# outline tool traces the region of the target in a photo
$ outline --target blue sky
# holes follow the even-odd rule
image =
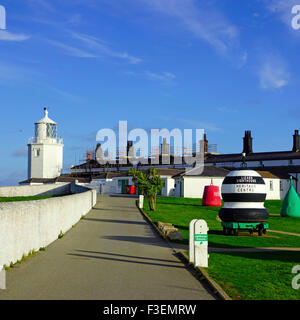
[[[127,120],[131,128],[192,128],[205,129],[210,144],[218,144],[219,153],[241,152],[244,130],[251,130],[254,138],[254,151],[290,150],[292,146],[292,136],[294,129],[299,129],[300,111],[299,90],[300,80],[299,67],[300,31],[291,28],[291,10],[300,0],[251,0],[247,1],[225,0],[59,0],[0,0],[7,12],[7,30],[0,30],[0,96],[1,118],[0,185],[13,184],[27,177],[27,157],[26,146],[29,137],[33,136],[33,123],[43,117],[43,106],[49,107],[49,116],[59,123],[59,135],[64,138],[64,166],[66,171],[71,164],[78,163],[87,147],[95,147],[95,133],[102,128],[115,128],[120,120]]]

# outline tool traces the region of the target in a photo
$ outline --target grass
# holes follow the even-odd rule
[[[300,218],[287,217],[283,217],[276,215],[272,215],[275,214],[280,214],[280,211],[283,200],[266,200],[265,202],[265,206],[268,210],[270,214],[270,216],[268,220],[271,229],[276,230],[290,232],[295,233],[299,233],[300,235]]]
[[[292,274],[291,270],[296,265],[300,264],[300,252],[275,252],[221,252],[223,253],[211,252],[209,255],[209,267],[206,269],[208,273],[233,299],[252,300],[300,300],[300,290],[293,290],[291,283],[296,274]],[[255,236],[251,236],[247,233],[238,237],[234,236],[223,236],[221,223],[216,220],[220,208],[206,207],[202,207],[202,199],[175,198],[169,198],[159,197],[157,203],[157,212],[150,211],[146,202],[144,211],[149,215],[153,222],[169,222],[175,225],[183,234],[183,242],[187,244],[189,235],[189,222],[193,219],[203,219],[207,221],[209,228],[209,246],[215,247],[241,248],[246,247],[300,247],[300,237],[279,234],[268,232],[266,236],[261,237]],[[292,232],[300,232],[300,219],[292,218],[282,218],[279,216],[271,215],[268,221],[271,229]],[[280,213],[281,201],[273,200],[265,201],[265,205],[271,214]]]
[[[61,230],[58,236],[58,240],[59,239],[63,238],[65,234],[61,231],[63,230]]]
[[[300,252],[279,252],[247,253],[228,252],[224,253],[210,253],[209,262],[209,268],[206,269],[208,273],[227,293],[232,299],[253,300],[300,300],[300,290],[293,289],[291,285],[292,279],[297,275],[290,273],[293,267],[299,264],[300,258]]]
[[[44,195],[42,196],[37,196],[19,197],[0,197],[0,202],[12,202],[27,201],[42,200],[51,198],[65,196],[63,195]]]
[[[3,265],[3,268],[7,271],[8,271],[12,268],[13,268],[18,264],[20,264],[28,259],[33,256],[37,254],[38,252],[34,250],[31,251],[26,255],[23,254],[22,258],[15,263],[11,262],[9,266],[5,265]],[[45,248],[40,248],[39,252],[44,250],[40,250],[43,249],[45,250]]]
[[[251,236],[247,233],[237,236],[227,236],[223,235],[221,223],[216,220],[220,208],[208,207],[202,207],[202,199],[197,199],[183,198],[159,197],[157,200],[157,212],[150,211],[147,203],[145,200],[144,210],[155,223],[159,221],[172,223],[183,235],[183,243],[188,244],[189,232],[189,224],[192,219],[204,219],[208,223],[209,229],[209,245],[213,247],[296,247],[300,247],[300,237],[268,232],[266,236],[258,237],[255,233]],[[271,216],[268,221],[271,229],[284,231],[295,232],[300,225],[300,219],[295,221],[295,219],[276,217],[278,216]],[[280,203],[266,202],[267,207],[273,206],[280,211]]]

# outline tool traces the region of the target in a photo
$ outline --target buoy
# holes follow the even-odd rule
[[[136,188],[133,184],[131,187],[130,185],[130,192],[128,193],[132,194],[135,194],[136,192]]]
[[[269,214],[264,206],[264,202],[266,198],[266,186],[264,180],[256,171],[243,169],[245,170],[235,170],[230,172],[224,179],[221,190],[224,203],[224,207],[219,212],[220,219],[224,222],[265,222],[268,218]]]
[[[220,207],[222,204],[219,187],[213,185],[213,180],[211,180],[211,185],[207,186],[205,186],[203,195],[202,200],[202,206],[207,206]]]
[[[285,197],[281,208],[281,212],[280,213],[282,217],[300,217],[300,200],[298,195],[294,188],[292,181],[292,177],[291,176],[290,183],[290,187]]]

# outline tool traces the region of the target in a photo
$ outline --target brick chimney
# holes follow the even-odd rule
[[[249,131],[245,131],[245,135],[243,139],[243,153],[248,154],[253,153],[253,149],[252,144],[253,138],[251,136],[251,131],[247,130]]]
[[[297,130],[295,130],[295,132],[293,136],[293,147],[292,151],[295,152],[300,151],[300,140],[299,131]]]
[[[203,135],[203,140],[200,141],[200,150],[203,150],[205,155],[206,154],[208,153],[208,142],[206,134]]]

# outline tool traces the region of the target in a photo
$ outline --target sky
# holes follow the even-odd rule
[[[104,128],[117,128],[119,120],[127,120],[129,128],[158,129],[204,129],[210,144],[217,144],[218,153],[242,153],[242,139],[245,130],[252,130],[254,152],[291,150],[293,130],[300,129],[299,67],[300,31],[292,28],[291,22],[294,17],[291,10],[300,0],[116,0],[0,0],[0,4],[6,8],[6,30],[0,30],[0,108],[1,112],[0,185],[13,185],[27,178],[27,140],[34,135],[34,123],[43,117],[43,106],[49,108],[49,117],[58,122],[59,136],[64,138],[64,172],[68,172],[70,165],[78,164],[83,159],[86,148],[95,148],[97,131]]]

